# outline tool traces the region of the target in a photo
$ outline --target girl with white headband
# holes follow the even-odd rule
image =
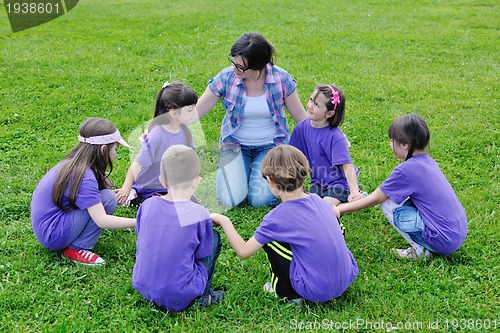
[[[309,192],[317,194],[333,205],[337,205],[343,202],[350,202],[360,199],[362,195],[358,187],[357,170],[353,164],[350,155],[346,138],[339,127],[344,122],[345,108],[345,95],[340,89],[331,85],[317,85],[307,104],[306,110],[307,118],[297,124],[292,133],[290,144],[302,151],[309,161],[311,168],[311,185]]]
[[[108,120],[100,118],[89,118],[80,125],[78,138],[79,144],[59,163],[54,167],[42,178],[33,194],[31,205],[31,214],[32,224],[35,235],[42,245],[51,250],[63,250],[62,255],[75,262],[87,265],[101,265],[106,262],[96,254],[91,252],[101,233],[103,228],[115,229],[136,227],[136,219],[112,216],[117,204],[116,195],[108,178],[113,169],[112,161],[118,155],[116,150],[119,144],[128,147],[127,143],[122,139],[116,126]]]

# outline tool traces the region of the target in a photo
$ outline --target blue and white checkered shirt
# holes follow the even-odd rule
[[[221,71],[218,75],[209,80],[208,86],[214,94],[222,99],[222,104],[226,112],[221,128],[221,134],[219,144],[220,151],[224,151],[230,149],[238,153],[241,148],[239,142],[232,135],[239,127],[241,123],[241,116],[244,110],[246,99],[246,88],[242,80],[238,78],[232,70],[232,67],[227,67]],[[264,87],[266,98],[272,118],[277,130],[273,140],[276,145],[284,144],[288,143],[290,134],[288,125],[284,109],[284,99],[293,93],[296,88],[296,81],[291,77],[289,73],[279,67],[268,64],[266,67],[266,75]]]

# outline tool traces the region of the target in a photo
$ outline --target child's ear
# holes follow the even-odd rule
[[[165,181],[161,175],[159,176],[159,180],[161,184],[164,188],[167,188],[168,187]]]
[[[329,110],[331,111],[327,111],[326,116],[326,118],[330,118],[334,116],[336,112],[335,110]]]
[[[203,177],[199,176],[193,180],[193,182],[192,186],[193,190],[196,190],[200,183],[202,179],[202,178]]]
[[[100,150],[100,152],[102,156],[106,156],[107,150],[107,149],[106,145],[101,145]]]
[[[275,181],[274,181],[268,176],[266,176],[266,178],[270,186],[274,186],[276,185]]]

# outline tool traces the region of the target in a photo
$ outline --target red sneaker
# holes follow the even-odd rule
[[[90,251],[86,250],[78,250],[72,249],[68,247],[63,251],[62,255],[67,258],[77,263],[90,266],[103,265],[105,264],[105,261],[96,254]]]

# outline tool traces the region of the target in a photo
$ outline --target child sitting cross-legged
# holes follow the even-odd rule
[[[264,290],[295,303],[301,303],[303,299],[315,302],[326,302],[341,295],[354,281],[358,273],[358,266],[345,242],[337,219],[330,204],[313,193],[308,194],[303,191],[303,184],[310,171],[307,159],[297,148],[289,145],[280,145],[270,150],[264,158],[261,167],[262,174],[269,184],[271,192],[283,202],[268,213],[253,235],[248,241],[244,241],[235,229],[228,217],[217,214],[211,214],[213,222],[222,227],[231,246],[240,258],[247,258],[254,254],[262,247],[267,254],[272,270],[271,282],[264,284]]]
[[[180,311],[195,303],[201,307],[207,306],[222,301],[224,294],[222,290],[211,290],[211,285],[216,261],[221,249],[220,235],[214,228],[208,211],[200,205],[190,200],[201,180],[200,173],[200,161],[196,152],[190,147],[183,145],[173,145],[168,148],[161,158],[160,181],[168,190],[168,195],[152,197],[143,202],[138,211],[136,230],[137,236],[136,261],[133,271],[132,282],[135,289],[147,299],[155,304],[172,311]]]

